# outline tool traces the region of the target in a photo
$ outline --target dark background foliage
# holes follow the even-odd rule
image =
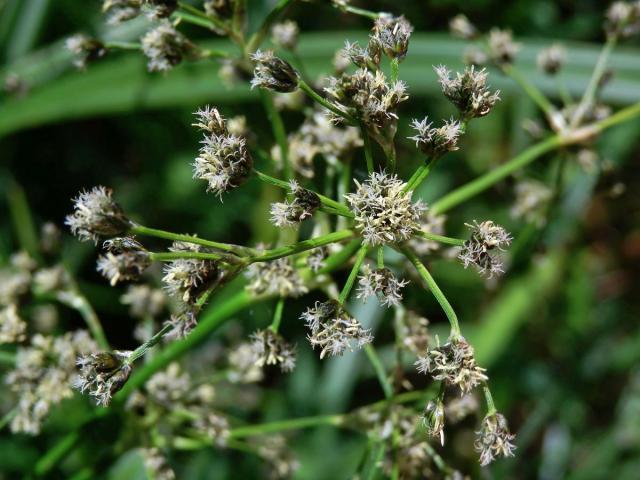
[[[516,236],[508,275],[489,286],[476,275],[450,262],[434,261],[433,270],[458,313],[465,333],[476,346],[480,362],[488,368],[499,409],[505,413],[518,437],[517,458],[495,463],[486,478],[633,479],[640,469],[640,346],[638,284],[640,249],[639,173],[640,127],[637,121],[609,131],[596,143],[600,158],[596,171],[584,172],[569,151],[563,194],[550,224],[541,230],[509,216],[514,180],[505,181],[450,213],[448,234],[462,234],[464,220],[491,218],[505,225]],[[219,240],[254,243],[274,238],[274,230],[267,224],[268,204],[278,194],[253,181],[219,200],[191,178],[191,163],[199,138],[191,125],[191,112],[205,103],[220,104],[225,115],[245,114],[264,148],[272,145],[271,129],[256,96],[243,84],[228,90],[221,85],[213,65],[184,66],[165,76],[148,75],[135,55],[116,55],[82,74],[68,69],[60,40],[77,31],[104,32],[98,2],[75,0],[0,0],[0,77],[17,71],[31,90],[25,97],[0,99],[0,261],[20,246],[12,204],[21,187],[38,223],[49,220],[61,225],[77,190],[99,184],[111,186],[129,213],[147,224]],[[409,135],[408,121],[416,116],[446,117],[454,113],[439,92],[431,65],[443,62],[458,67],[463,45],[444,35],[449,17],[463,12],[483,31],[493,26],[510,27],[525,46],[521,67],[545,88],[553,87],[533,71],[535,52],[555,40],[566,40],[569,49],[568,86],[575,94],[583,89],[603,38],[601,26],[605,1],[396,0],[362,2],[370,9],[404,14],[417,28],[402,75],[409,82],[411,98],[401,112],[399,139]],[[299,313],[316,298],[316,294],[287,303],[283,325],[285,336],[298,339],[299,365],[293,376],[269,376],[262,398],[262,414],[251,421],[344,411],[379,399],[382,395],[361,352],[321,363],[305,342]],[[494,71],[490,82],[504,89],[504,100],[490,116],[473,123],[458,152],[445,159],[421,193],[427,202],[507,159],[531,143],[521,128],[522,119],[538,117],[533,104]],[[329,72],[332,53],[348,38],[364,38],[369,27],[368,20],[341,14],[325,5],[302,3],[291,11],[304,33],[300,51],[312,73]],[[299,478],[350,478],[366,443],[360,436],[324,428],[296,433],[295,448],[302,462]],[[82,280],[82,287],[99,311],[112,344],[125,348],[134,346],[131,321],[117,299],[122,290],[108,288],[94,270],[94,248],[66,237],[64,258]],[[0,477],[17,478],[64,433],[72,429],[89,407],[77,398],[55,413],[41,437],[10,436],[6,428],[0,433]],[[257,459],[212,450],[171,458],[182,478],[255,478],[260,471]],[[73,453],[61,475],[68,476],[81,465],[93,465],[106,474],[116,458],[112,443],[122,425],[105,421],[88,434],[90,439]],[[604,94],[616,107],[640,98],[640,48],[637,43],[622,47],[613,62],[622,72]],[[436,303],[414,280],[406,295],[408,305],[427,315],[436,331],[447,322]],[[447,444],[443,455],[479,476],[468,445],[473,424],[463,426],[462,436]],[[246,334],[268,323],[272,304],[242,312],[224,334]],[[388,314],[369,304],[356,310],[381,326],[376,342],[382,347],[391,340]],[[526,176],[551,182],[559,156],[549,155],[527,169]],[[407,179],[419,161],[409,140],[400,142],[400,173]],[[272,2],[249,0],[252,25],[259,22]],[[80,319],[62,310],[61,329],[80,325]],[[284,121],[293,129],[302,119],[296,114],[287,114]],[[412,376],[417,386],[426,386],[426,379]],[[201,32],[187,28],[197,39]]]

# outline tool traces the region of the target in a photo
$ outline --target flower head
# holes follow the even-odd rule
[[[102,8],[103,12],[108,14],[107,24],[108,23],[112,25],[133,19],[139,15],[142,4],[142,0],[104,0]]]
[[[326,247],[320,247],[311,251],[306,260],[307,265],[312,271],[316,273],[324,267],[325,265],[324,261],[327,256],[328,251],[327,251]]]
[[[467,40],[470,40],[477,36],[478,32],[476,28],[469,20],[464,14],[459,14],[452,18],[449,22],[449,28],[450,32],[453,36]]]
[[[609,36],[618,36],[623,38],[627,38],[636,35],[640,30],[640,1],[631,2],[617,1],[610,5],[606,13],[605,30]]]
[[[104,45],[99,41],[82,34],[78,34],[68,38],[65,42],[65,47],[74,54],[73,64],[79,69],[84,70],[89,62],[103,57],[108,52]]]
[[[78,357],[77,364],[80,370],[79,375],[73,386],[83,393],[88,390],[89,395],[95,397],[96,405],[109,406],[113,394],[117,393],[124,385],[127,381],[130,375],[132,369],[128,361],[131,351],[114,351],[112,352],[102,352],[89,354]]]
[[[122,209],[112,198],[112,191],[105,187],[99,186],[87,191],[82,191],[74,200],[74,212],[65,218],[65,224],[69,226],[71,232],[83,241],[92,240],[97,243],[99,237],[112,237],[124,234],[132,225],[131,221],[125,216]]]
[[[382,52],[389,58],[401,61],[405,58],[408,49],[410,36],[413,30],[413,27],[404,16],[396,17],[389,15],[381,15],[376,18],[370,37],[368,49],[372,54],[374,58],[379,56],[378,50]]]
[[[496,412],[484,418],[480,429],[476,434],[476,440],[474,444],[476,451],[480,453],[480,462],[481,466],[485,466],[491,463],[497,456],[510,457],[515,456],[513,452],[516,448],[511,442],[515,439],[515,435],[510,433],[506,419],[502,414]]]
[[[396,326],[398,333],[398,337],[402,340],[401,344],[403,348],[416,355],[427,350],[430,342],[430,336],[428,327],[429,321],[412,310],[406,311],[398,312],[396,319]]]
[[[434,380],[444,381],[448,384],[459,388],[462,394],[468,393],[482,382],[489,378],[484,374],[485,370],[476,364],[473,347],[461,336],[451,336],[445,345],[440,346],[438,342],[436,347],[429,350],[425,357],[419,357],[415,364],[419,372],[431,375]]]
[[[248,290],[255,295],[267,294],[276,295],[283,297],[298,297],[308,292],[308,290],[294,265],[289,257],[285,257],[271,261],[253,263],[246,269],[246,275],[249,279]]]
[[[216,445],[220,447],[224,447],[230,435],[230,425],[228,419],[222,415],[213,412],[209,412],[198,416],[193,423],[194,428],[202,432],[208,437],[215,442]]]
[[[537,57],[537,65],[539,69],[550,75],[555,75],[562,67],[565,61],[566,55],[565,49],[560,44],[554,44],[548,48],[541,50]]]
[[[340,78],[330,77],[328,85],[325,90],[336,107],[347,114],[355,117],[370,127],[383,128],[398,119],[395,111],[400,103],[407,99],[405,84],[401,81],[389,84],[384,74],[379,70],[373,73],[364,67],[351,74],[343,74]],[[331,112],[330,117],[337,123],[341,123],[343,118]]]
[[[498,258],[491,252],[497,250],[502,250],[511,243],[512,238],[504,228],[490,221],[485,221],[478,224],[475,220],[473,225],[466,224],[472,231],[470,239],[465,242],[458,257],[464,263],[465,269],[470,265],[475,265],[481,273],[488,273],[489,277],[503,272],[502,264]]]
[[[23,341],[26,337],[26,331],[27,327],[26,323],[22,320],[18,314],[17,306],[14,303],[4,308],[0,309],[0,344],[7,343],[15,343]]]
[[[301,316],[310,331],[308,338],[313,348],[317,347],[321,348],[320,355],[321,360],[328,354],[332,356],[341,356],[346,349],[353,350],[352,343],[356,343],[358,349],[371,342],[373,338],[369,329],[364,329],[360,323],[347,312],[338,302],[331,300],[323,303],[317,302],[312,308],[308,308]]]
[[[357,189],[354,193],[345,195],[355,216],[356,226],[363,236],[365,243],[372,246],[390,243],[396,243],[408,240],[420,227],[419,222],[420,217],[426,208],[421,201],[411,203],[411,193],[404,191],[405,185],[397,176],[373,172],[366,181],[361,184],[356,181]]]
[[[445,228],[446,216],[435,214],[428,210],[421,220],[421,231],[437,235],[445,235]],[[442,244],[436,241],[427,239],[420,236],[415,236],[409,240],[409,247],[419,256],[424,256],[440,249]]]
[[[269,329],[255,331],[251,336],[251,346],[255,359],[255,364],[260,367],[267,365],[279,365],[282,372],[288,373],[294,370],[296,359],[295,347],[286,342],[282,336]]]
[[[544,211],[552,197],[552,193],[551,189],[541,182],[531,179],[527,179],[519,182],[514,186],[515,194],[515,199],[510,212],[512,217],[518,219],[524,218],[526,221],[542,225],[545,220]]]
[[[295,50],[298,43],[299,33],[299,28],[296,22],[290,20],[286,20],[280,23],[276,23],[272,28],[272,40],[275,45],[288,50]]]
[[[289,226],[293,226],[312,216],[315,211],[321,206],[321,201],[317,194],[300,186],[295,180],[290,180],[290,190],[293,197],[292,201],[279,202],[271,204],[271,220],[277,227]]]
[[[132,238],[116,238],[116,239],[105,241],[103,246],[109,251],[104,255],[99,257],[97,263],[97,271],[108,280],[113,287],[120,281],[129,281],[138,279],[142,274],[152,263],[148,253],[139,243]]]
[[[427,429],[429,435],[440,439],[441,446],[444,446],[444,433],[445,415],[444,406],[441,400],[439,399],[429,401],[425,408],[422,418],[423,418],[423,424]]]
[[[120,297],[121,304],[129,305],[129,314],[133,317],[140,319],[151,318],[155,318],[159,316],[166,304],[167,300],[165,294],[162,290],[153,288],[147,285],[129,285],[125,294]]]
[[[462,73],[458,72],[454,78],[449,77],[451,73],[445,66],[438,66],[435,69],[444,94],[459,110],[464,119],[486,116],[500,99],[499,91],[491,92],[486,84],[488,74],[485,69],[480,70],[476,70],[474,66],[466,67]]]
[[[221,197],[223,193],[239,186],[248,178],[253,166],[253,161],[246,147],[246,138],[229,133],[226,121],[220,114],[217,109],[208,106],[195,112],[199,121],[194,125],[210,134],[204,137],[198,156],[194,162],[194,177],[208,182],[207,190],[213,192]]]
[[[510,30],[501,30],[497,28],[493,28],[489,33],[488,41],[489,49],[489,54],[492,61],[499,65],[506,65],[511,64],[520,48],[520,44],[513,42],[512,33]]]
[[[194,47],[186,37],[176,30],[168,20],[162,20],[156,27],[145,34],[141,40],[143,54],[148,58],[147,66],[149,71],[167,71],[181,62],[183,58]]]
[[[459,121],[455,120],[445,121],[443,125],[437,128],[432,126],[432,122],[429,121],[427,116],[421,121],[414,119],[411,125],[419,134],[408,138],[415,141],[418,148],[430,158],[438,158],[448,152],[458,150],[458,141],[459,137],[462,133],[462,127]]]
[[[292,92],[298,88],[299,76],[298,72],[286,61],[274,55],[273,51],[267,51],[263,52],[258,49],[251,57],[255,62],[254,77],[251,82],[252,88],[258,87],[284,93]]]
[[[181,300],[186,303],[192,303],[200,293],[219,277],[219,270],[218,265],[214,260],[196,259],[188,259],[177,259],[167,263],[163,269],[164,275],[162,279],[169,294]],[[173,252],[207,252],[205,248],[199,245],[183,242],[174,242],[170,250]]]
[[[363,269],[363,273],[358,280],[358,289],[357,298],[365,299],[372,296],[376,296],[380,300],[381,304],[389,307],[399,305],[402,298],[401,289],[409,283],[407,280],[399,280],[389,268],[382,268],[372,269],[366,264]]]
[[[144,465],[147,476],[156,480],[175,480],[176,477],[175,473],[168,463],[165,457],[161,452],[159,448],[145,448],[139,449],[143,458]]]

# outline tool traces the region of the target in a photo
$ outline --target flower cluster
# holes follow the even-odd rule
[[[163,269],[164,275],[162,279],[170,295],[186,303],[192,303],[202,291],[219,277],[219,270],[218,265],[214,260],[181,258],[167,263]],[[207,249],[199,245],[183,242],[174,242],[170,250],[173,252],[201,252],[206,253]]]
[[[178,6],[177,0],[104,0],[102,10],[108,14],[108,23],[112,24],[116,24],[133,19],[143,13],[151,20],[155,20],[169,17]]]
[[[419,372],[431,375],[434,380],[444,381],[448,384],[459,388],[462,394],[466,394],[488,378],[485,374],[485,369],[478,366],[475,359],[473,347],[461,336],[451,336],[445,345],[440,346],[438,342],[435,348],[429,350],[425,356],[419,357],[415,364]]]
[[[327,256],[327,249],[324,247],[320,247],[311,251],[309,255],[307,256],[306,261],[307,266],[314,272],[316,273],[324,267],[325,265],[324,261]]]
[[[286,342],[282,336],[269,329],[255,331],[251,336],[251,346],[254,356],[254,362],[259,367],[263,367],[266,365],[279,365],[282,372],[288,373],[292,371],[295,367],[296,358],[295,347]]]
[[[524,218],[526,221],[542,225],[545,219],[543,214],[546,207],[551,200],[553,195],[552,190],[543,183],[532,179],[527,179],[519,182],[514,186],[515,196],[515,200],[510,211],[512,217],[517,219]]]
[[[513,42],[512,32],[509,30],[501,30],[497,28],[493,28],[489,33],[488,40],[489,56],[494,63],[500,66],[510,65],[514,60],[516,55],[520,48],[520,44]]]
[[[542,50],[537,57],[537,65],[540,70],[550,75],[554,75],[559,72],[565,62],[566,54],[565,48],[558,44],[554,44],[549,47]]]
[[[249,283],[246,288],[255,295],[267,294],[268,295],[278,295],[282,297],[298,297],[308,292],[308,290],[289,256],[272,261],[252,263],[246,270],[246,275],[249,279]]]
[[[124,304],[129,306],[129,314],[133,317],[139,319],[155,318],[158,317],[166,305],[167,301],[165,294],[162,290],[153,288],[148,285],[140,284],[142,285],[129,285],[126,293],[121,296],[120,301]]]
[[[399,104],[408,98],[406,94],[406,85],[401,80],[391,84],[387,83],[385,75],[379,70],[373,73],[363,67],[352,74],[343,74],[340,78],[330,77],[329,84],[325,89],[334,106],[348,116],[356,118],[369,127],[382,129],[397,118],[395,111]],[[342,123],[343,118],[332,112],[328,114],[335,123]]]
[[[318,302],[312,307],[307,309],[301,316],[310,331],[308,338],[313,348],[317,347],[321,349],[320,356],[322,360],[326,355],[341,356],[346,349],[353,350],[352,345],[354,341],[359,348],[373,341],[370,330],[366,329],[341,306],[338,302],[331,300],[322,303]]]
[[[640,32],[640,1],[631,2],[617,1],[612,4],[607,11],[606,18],[605,29],[610,36],[618,36],[624,38],[632,37]]]
[[[421,231],[437,235],[445,235],[445,228],[446,216],[435,214],[431,211],[427,211],[425,215],[423,215],[420,224],[420,229]],[[438,242],[424,238],[420,236],[415,236],[408,241],[408,243],[411,249],[419,256],[423,256],[433,252],[439,250],[442,244]]]
[[[428,328],[429,320],[410,310],[408,311],[404,310],[397,313],[396,320],[396,329],[401,340],[402,347],[416,356],[427,350],[431,339]]]
[[[27,327],[26,323],[22,320],[18,314],[17,306],[14,304],[7,305],[7,307],[0,309],[0,344],[7,343],[15,343],[22,342],[26,337],[26,331]]]
[[[383,268],[371,269],[367,264],[363,268],[363,273],[358,280],[358,291],[357,298],[365,299],[374,296],[378,298],[382,305],[389,307],[399,305],[402,299],[401,289],[410,282],[398,279],[389,268]]]
[[[274,44],[282,48],[289,50],[295,50],[298,43],[299,33],[299,28],[296,22],[289,20],[274,24],[272,28],[272,39]]]
[[[418,133],[414,136],[408,138],[416,142],[416,147],[418,148],[429,157],[433,159],[438,158],[448,152],[458,150],[457,144],[459,137],[463,132],[460,122],[456,120],[445,121],[441,127],[435,128],[426,116],[422,121],[413,120],[411,125]]]
[[[480,452],[480,464],[483,466],[489,465],[497,456],[508,457],[514,456],[515,446],[511,443],[515,437],[509,430],[506,419],[501,413],[494,413],[484,417],[480,431],[476,432],[477,437],[474,445],[477,452]]]
[[[271,204],[271,220],[273,224],[279,227],[290,226],[295,226],[307,218],[311,217],[313,214],[321,205],[320,199],[317,194],[301,187],[297,181],[291,179],[290,184],[290,191],[293,197],[292,201],[278,202]]]
[[[206,132],[198,156],[193,164],[194,170],[194,177],[208,182],[207,190],[213,192],[221,197],[223,193],[239,186],[248,178],[253,166],[253,161],[247,149],[245,138],[229,133],[227,123],[216,108],[207,107],[199,110],[195,113],[199,121],[194,125]]]
[[[66,332],[56,338],[39,334],[32,335],[29,346],[17,348],[16,368],[7,374],[5,382],[18,398],[16,413],[10,424],[11,432],[22,432],[34,435],[39,433],[42,424],[53,406],[72,396],[71,386],[76,372],[75,365],[77,357],[96,350],[97,346],[86,331]]]
[[[264,52],[257,50],[250,58],[255,62],[254,77],[251,82],[252,88],[258,87],[284,93],[293,92],[298,88],[299,78],[298,72],[286,61],[274,55],[273,51],[264,51]]]
[[[106,55],[107,50],[103,43],[95,39],[89,37],[83,34],[77,34],[65,40],[65,46],[74,56],[73,64],[79,69],[84,70],[89,62],[99,59]]]
[[[492,252],[496,250],[502,250],[511,243],[511,237],[504,228],[491,221],[485,221],[479,224],[475,220],[473,225],[466,224],[472,231],[470,238],[464,244],[458,258],[461,259],[466,269],[470,265],[476,266],[481,273],[488,273],[489,277],[503,272],[502,264],[496,256]]]
[[[486,84],[488,74],[485,69],[480,70],[476,70],[474,66],[466,67],[462,73],[457,72],[455,78],[451,78],[451,73],[446,67],[442,66],[434,67],[444,94],[458,109],[462,117],[466,120],[487,115],[498,101],[500,100],[499,91],[491,92]]]
[[[440,439],[441,446],[444,446],[444,435],[445,415],[444,404],[440,399],[428,401],[423,414],[423,424],[427,430],[429,435]]]
[[[147,67],[149,71],[167,71],[180,63],[187,54],[193,50],[194,46],[185,36],[176,30],[168,20],[163,20],[154,28],[148,32],[141,38],[142,50],[144,54],[148,59]]]
[[[380,15],[375,21],[374,26],[371,33],[367,50],[369,54],[372,58],[379,58],[382,51],[388,58],[402,61],[405,57],[408,50],[410,36],[413,30],[413,27],[404,16],[396,17],[389,15]]]
[[[360,183],[356,180],[357,191],[345,196],[355,216],[356,225],[363,237],[365,243],[372,246],[390,243],[398,243],[409,239],[420,227],[420,216],[427,208],[419,199],[416,203],[411,203],[411,194],[405,191],[406,184],[400,180],[397,176],[373,172],[365,182]]]
[[[112,352],[103,352],[86,354],[78,357],[77,362],[80,372],[74,383],[74,387],[83,393],[88,391],[89,395],[95,397],[96,405],[108,406],[111,401],[112,395],[118,392],[126,383],[130,375],[132,368],[128,361],[131,351],[114,351]]]
[[[458,14],[449,21],[449,30],[453,36],[467,40],[471,40],[477,36],[478,32],[477,28],[474,26],[464,14]]]
[[[123,238],[117,238],[105,241],[103,245],[107,252],[105,255],[99,257],[97,263],[97,271],[107,279],[113,287],[120,281],[129,281],[138,279],[143,272],[151,265],[151,260],[148,253],[141,244],[132,238],[125,237]]]
[[[104,186],[98,186],[88,191],[82,191],[74,200],[74,212],[66,217],[65,224],[69,226],[71,232],[83,241],[91,240],[96,243],[100,237],[113,237],[124,234],[132,226],[132,222],[125,216],[123,210],[112,198],[112,191]]]

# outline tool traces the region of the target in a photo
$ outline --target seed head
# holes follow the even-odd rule
[[[489,53],[492,61],[501,66],[511,64],[520,48],[520,44],[513,42],[512,33],[510,30],[501,30],[497,28],[494,28],[490,31],[488,39]]]
[[[469,20],[464,14],[459,14],[452,18],[449,22],[449,29],[451,34],[455,37],[461,38],[467,40],[471,40],[477,36],[478,32],[476,28]]]
[[[537,65],[540,70],[550,75],[555,75],[562,67],[565,61],[566,53],[565,48],[558,44],[554,44],[548,48],[541,50],[537,57]]]
[[[459,137],[462,133],[462,127],[459,121],[455,120],[445,121],[441,127],[435,128],[426,116],[421,122],[416,119],[412,121],[411,125],[419,134],[408,138],[415,141],[418,148],[430,158],[438,158],[448,152],[458,150],[458,141]]]
[[[290,190],[293,197],[292,201],[279,202],[271,204],[271,220],[274,225],[279,227],[290,226],[295,226],[307,218],[310,218],[321,205],[321,201],[317,194],[300,186],[295,180],[290,180]]]
[[[282,372],[287,373],[291,372],[295,368],[296,358],[295,347],[286,342],[282,336],[274,332],[270,329],[256,331],[251,337],[251,346],[254,356],[256,365],[261,368],[267,365],[279,365]]]
[[[448,385],[457,386],[460,390],[462,395],[468,393],[482,382],[489,378],[484,374],[485,370],[476,364],[473,348],[462,336],[450,337],[445,345],[440,346],[436,335],[436,347],[428,351],[425,357],[419,357],[415,364],[419,373],[430,374],[436,380],[445,381]]]
[[[388,307],[399,305],[402,299],[401,289],[409,283],[407,280],[399,280],[390,269],[386,268],[371,269],[367,264],[363,268],[363,273],[358,280],[358,289],[357,298],[365,299],[372,296],[377,297],[381,304]]]
[[[285,20],[284,22],[276,23],[272,28],[272,40],[275,45],[288,50],[295,50],[298,44],[299,30],[297,23],[291,20]]]
[[[488,74],[485,69],[480,70],[476,70],[474,66],[466,67],[462,73],[458,72],[455,78],[450,77],[451,72],[445,67],[441,65],[435,68],[440,83],[444,94],[459,110],[463,118],[468,119],[487,115],[498,101],[500,100],[499,91],[491,92],[486,84]]]
[[[292,92],[298,88],[299,76],[298,72],[286,61],[274,55],[273,51],[267,51],[263,52],[258,50],[251,57],[255,62],[254,77],[251,82],[252,88],[258,87],[284,93]]]
[[[82,241],[93,240],[96,244],[100,237],[112,237],[124,234],[132,226],[132,222],[127,218],[119,205],[112,200],[112,190],[102,186],[98,186],[88,191],[83,191],[74,200],[74,212],[66,217],[65,224],[69,226],[71,232]]]
[[[640,32],[640,2],[627,2],[620,1],[612,3],[606,13],[605,29],[608,35],[624,38],[632,37]]]
[[[308,308],[301,316],[310,332],[307,337],[313,348],[317,347],[321,348],[320,355],[321,360],[328,354],[332,356],[340,356],[348,349],[353,352],[353,342],[360,348],[367,344],[372,342],[373,338],[369,329],[364,329],[359,322],[348,313],[338,302],[331,300],[323,303],[317,302],[312,308]]]
[[[253,263],[246,269],[246,275],[249,279],[249,283],[246,288],[254,295],[276,295],[282,297],[298,297],[308,292],[308,290],[294,265],[289,257],[285,257],[271,261]]]
[[[376,52],[382,52],[389,58],[401,61],[405,58],[408,49],[410,36],[413,30],[413,26],[408,22],[404,16],[396,17],[389,15],[380,15],[375,21],[370,37],[368,48],[374,58],[379,58],[380,54]]]
[[[399,104],[408,98],[406,94],[406,85],[401,80],[392,84],[387,83],[385,75],[379,70],[374,73],[362,67],[353,74],[343,74],[340,78],[330,77],[328,85],[325,90],[336,107],[347,114],[355,117],[370,127],[382,128],[397,120],[396,110]],[[341,123],[343,119],[335,114],[330,112],[330,118],[337,123]]]
[[[515,435],[510,433],[506,419],[502,414],[498,413],[486,416],[483,420],[480,431],[476,432],[476,440],[474,444],[475,449],[480,455],[480,462],[481,466],[485,466],[494,461],[496,457],[513,457],[515,448],[516,448],[511,442],[515,439]]]
[[[14,303],[4,308],[0,309],[0,344],[9,343],[17,343],[25,340],[27,327],[26,323],[22,320],[18,314],[17,306]]]
[[[357,42],[351,42],[347,40],[344,47],[340,52],[343,58],[347,59],[347,61],[352,63],[360,68],[367,68],[371,65],[377,65],[381,58],[373,58],[371,52],[367,49],[362,48]],[[350,64],[348,62],[344,68],[338,68],[337,70],[344,72]]]
[[[429,401],[425,408],[422,418],[423,420],[423,424],[427,430],[429,435],[440,439],[441,445],[444,446],[444,435],[445,415],[444,406],[441,400],[439,399]]]
[[[130,375],[132,369],[127,360],[132,352],[128,351],[115,351],[109,352],[92,353],[78,357],[77,362],[80,372],[73,386],[83,393],[87,391],[89,395],[95,397],[96,405],[108,406],[113,395],[119,391],[126,383]]]
[[[141,38],[142,50],[144,54],[148,59],[147,67],[149,71],[167,71],[180,63],[186,54],[193,50],[193,45],[186,37],[176,30],[168,20],[163,20],[153,29],[148,32]]]
[[[82,34],[78,34],[68,38],[65,42],[65,47],[74,54],[73,65],[80,70],[84,70],[89,62],[102,58],[108,52],[104,45],[99,41]]]
[[[99,257],[97,263],[97,271],[109,281],[111,286],[115,286],[119,281],[129,281],[138,279],[142,274],[152,263],[148,253],[139,243],[132,238],[125,237],[109,240],[104,242],[104,247],[108,252],[104,255]]]
[[[512,238],[504,228],[495,224],[491,221],[486,221],[479,224],[474,221],[474,225],[466,224],[472,231],[470,239],[466,241],[458,257],[464,263],[465,269],[470,265],[476,266],[481,273],[488,273],[490,279],[495,274],[503,273],[502,264],[495,254],[491,252],[497,250],[502,250],[511,243]]]
[[[194,177],[208,182],[207,191],[212,191],[221,198],[223,193],[239,186],[248,178],[253,166],[253,161],[246,147],[246,138],[229,133],[226,121],[220,114],[217,109],[207,106],[194,114],[198,117],[198,122],[194,125],[208,133],[201,142],[203,144],[194,163]]]
[[[355,216],[356,226],[363,236],[365,243],[372,246],[406,241],[420,228],[419,219],[426,208],[420,200],[411,204],[411,192],[404,192],[405,183],[393,175],[389,175],[383,172],[379,173],[374,173],[362,184],[356,181],[357,188],[355,192],[345,196]]]
[[[164,275],[162,280],[165,284],[166,289],[170,295],[179,299],[186,303],[191,303],[195,301],[200,293],[219,277],[219,269],[217,264],[214,260],[192,259],[177,259],[166,264],[163,269]],[[183,242],[174,242],[172,246],[169,250],[173,252],[202,252],[207,253],[207,249],[199,245]]]

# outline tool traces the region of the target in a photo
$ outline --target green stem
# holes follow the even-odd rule
[[[256,51],[269,34],[271,27],[285,12],[292,4],[294,0],[281,0],[267,16],[258,30],[250,38],[246,48],[246,53],[252,53]]]
[[[453,309],[443,293],[440,289],[427,269],[415,254],[413,251],[406,247],[401,247],[400,250],[414,266],[421,277],[425,282],[444,311],[450,323],[451,329],[451,336],[454,337],[461,336],[461,333],[457,317]]]
[[[321,105],[334,113],[339,116],[345,119],[349,124],[354,125],[358,125],[358,122],[354,118],[331,103],[321,96],[303,80],[299,79],[298,86],[309,96],[315,101]]]
[[[374,172],[374,164],[372,150],[371,141],[367,131],[366,125],[362,122],[360,122],[360,126],[361,134],[363,138],[365,158],[366,160],[367,169],[370,174]]]
[[[452,191],[436,202],[431,207],[431,211],[435,214],[441,214],[494,185],[494,184],[510,175],[544,154],[561,146],[566,143],[564,138],[559,135],[553,135],[545,140],[532,146],[504,164]]]
[[[273,134],[277,144],[279,146],[284,178],[288,181],[292,178],[292,169],[289,161],[288,146],[288,139],[282,118],[275,106],[272,94],[268,91],[260,88],[260,95],[269,120],[271,124]]]
[[[195,236],[183,234],[179,234],[158,229],[151,228],[140,225],[134,225],[129,231],[129,233],[150,236],[152,236],[169,240],[178,241],[205,246],[213,248],[227,252],[240,254],[243,250],[245,254],[247,249],[243,247],[203,239]]]
[[[599,131],[603,131],[608,128],[615,125],[632,119],[640,115],[640,101],[623,109],[602,120],[597,122],[594,124],[595,128]]]
[[[0,418],[0,431],[2,431],[6,425],[8,425],[18,413],[18,411],[17,407],[15,407],[9,411]]]
[[[355,239],[338,252],[327,257],[322,268],[316,273],[319,275],[329,273],[335,270],[346,262],[361,246],[361,239]]]
[[[7,192],[7,201],[11,218],[15,232],[18,238],[20,248],[26,251],[34,260],[41,261],[41,255],[38,237],[38,232],[36,228],[28,201],[23,188],[17,182],[10,180]]]
[[[105,42],[104,46],[108,49],[129,50],[141,50],[142,47],[140,43],[129,42],[113,41],[108,41],[110,42]]]
[[[275,333],[277,333],[282,319],[285,300],[284,298],[279,298],[276,304],[276,307],[274,313],[273,319],[271,325],[268,327]]]
[[[9,352],[0,350],[0,364],[3,365],[10,367],[14,367],[15,366],[16,356],[14,353]]]
[[[211,17],[196,15],[189,12],[177,10],[172,15],[172,17],[191,24],[202,27],[212,30],[216,29],[227,30],[227,27],[225,23]]]
[[[377,254],[377,264],[378,268],[384,268],[385,265],[384,260],[384,245],[383,247],[382,245],[378,247]]]
[[[338,301],[341,305],[344,305],[352,289],[358,274],[361,266],[364,260],[369,248],[367,245],[362,245],[359,250],[356,256],[353,267],[341,292],[339,296]]]
[[[141,345],[134,350],[129,357],[126,362],[130,364],[134,363],[137,359],[143,357],[147,352],[151,348],[158,344],[162,339],[167,332],[173,328],[171,324],[167,323],[152,337],[146,342]]]
[[[450,245],[457,246],[464,246],[465,240],[456,238],[449,237],[438,235],[423,231],[420,231],[415,234],[423,238]]]
[[[525,92],[549,118],[553,117],[555,112],[555,108],[542,92],[534,85],[513,65],[505,65],[502,70],[515,81],[516,81]]]
[[[305,417],[272,422],[255,425],[251,425],[233,428],[230,432],[230,438],[239,438],[297,429],[305,428],[322,425],[342,426],[347,415],[339,414],[333,415],[328,415]]]
[[[353,213],[344,205],[336,201],[317,192],[313,192],[318,196],[322,204],[336,212],[338,214],[350,218],[354,217]],[[284,189],[288,192],[291,192],[291,187],[290,183],[270,176],[257,170],[253,170],[260,180],[264,182]]]
[[[493,415],[497,413],[491,392],[487,383],[483,384],[483,391],[485,398],[485,399],[487,406],[487,416],[489,416]]]
[[[149,252],[149,258],[153,261],[161,261],[161,262],[177,260],[178,259],[190,259],[213,260],[222,260],[229,257],[224,257],[219,254],[214,253],[200,252]]]
[[[599,83],[604,73],[608,59],[617,42],[617,36],[609,36],[600,54],[593,72],[583,96],[580,101],[570,122],[570,126],[574,128],[579,125],[587,111],[592,106]]]
[[[341,5],[336,7],[347,13],[350,13],[368,18],[374,20],[375,20],[379,17],[378,13],[368,10],[348,5],[342,7]]]
[[[77,287],[73,286],[72,289],[61,291],[56,294],[56,299],[61,303],[75,310],[81,315],[94,339],[103,350],[110,350],[110,346],[105,336],[103,328],[95,311],[84,295],[81,294]]]
[[[354,234],[353,230],[342,230],[310,239],[298,242],[294,244],[267,250],[257,256],[250,258],[250,262],[261,262],[273,260],[316,248],[333,243],[339,242],[348,239],[353,238]]]
[[[403,189],[404,192],[414,191],[417,189],[430,173],[432,169],[435,165],[437,159],[427,159],[424,164],[419,167],[418,168],[411,177]]]
[[[379,382],[384,392],[385,398],[390,399],[393,397],[393,388],[387,376],[384,366],[375,349],[371,344],[366,344],[363,348],[369,361],[373,367]]]
[[[46,476],[55,466],[61,460],[78,444],[81,439],[81,434],[77,431],[73,431],[65,436],[59,441],[44,455],[39,458],[35,465],[34,471],[37,477]]]
[[[391,77],[391,83],[394,83],[398,81],[399,73],[399,63],[397,58],[393,58],[390,63],[391,69],[391,74],[390,79]]]

